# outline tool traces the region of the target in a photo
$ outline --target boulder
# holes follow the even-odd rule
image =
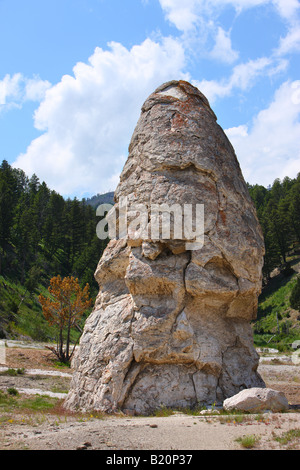
[[[259,388],[255,387],[248,389],[244,389],[237,394],[225,400],[223,404],[224,410],[229,411],[236,410],[246,412],[259,412],[269,410],[276,412],[284,411],[288,410],[289,406],[287,399],[283,393],[269,388]]]
[[[264,242],[254,207],[233,148],[221,127],[216,123],[216,117],[204,95],[196,88],[184,81],[171,81],[159,87],[145,102],[129,146],[129,154],[115,192],[115,204],[108,215],[110,239],[94,274],[100,288],[93,311],[87,320],[73,364],[74,372],[66,408],[94,409],[108,412],[125,409],[138,413],[147,413],[160,406],[181,407],[219,403],[243,389],[251,387],[264,387],[264,383],[257,371],[259,357],[254,348],[250,322],[256,317],[258,295],[261,289]]]

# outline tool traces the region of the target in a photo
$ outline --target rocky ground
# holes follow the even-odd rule
[[[300,449],[300,367],[284,357],[263,357],[259,369],[268,387],[284,392],[290,404],[290,410],[286,413],[265,413],[256,415],[201,414],[193,415],[177,411],[170,415],[163,409],[159,416],[144,417],[132,417],[121,414],[111,416],[90,414],[70,414],[65,412],[61,405],[68,389],[72,371],[68,369],[58,369],[53,362],[51,353],[46,349],[33,349],[9,346],[6,350],[6,367],[17,369],[25,368],[25,372],[11,377],[3,367],[0,377],[0,390],[6,393],[8,388],[19,390],[19,397],[31,397],[45,394],[58,400],[54,409],[33,410],[12,406],[6,407],[0,403],[0,449],[5,450],[23,449],[38,450],[106,450],[118,452],[124,450],[208,450],[213,449],[228,450],[241,449],[249,440],[253,449]]]

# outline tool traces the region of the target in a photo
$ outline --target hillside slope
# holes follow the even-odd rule
[[[48,294],[47,288],[40,284],[31,294],[20,282],[0,276],[0,339],[14,339],[43,342],[56,342],[57,338],[57,328],[50,326],[43,315],[41,306],[38,299],[39,294],[46,295]],[[77,340],[79,334],[78,330],[71,330],[71,340]],[[87,317],[87,313],[83,320]]]
[[[109,193],[99,194],[85,200],[85,203],[91,206],[95,209],[100,205],[103,204],[110,204],[114,205],[114,192],[107,192]]]
[[[280,350],[290,349],[293,341],[300,340],[300,312],[291,308],[290,303],[290,295],[300,271],[300,257],[290,261],[291,269],[284,272],[275,271],[273,276],[263,290],[259,298],[259,304],[257,317],[257,321],[253,323],[254,338],[256,346],[274,347]]]

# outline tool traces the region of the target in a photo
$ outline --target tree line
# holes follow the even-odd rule
[[[49,189],[45,182],[40,182],[36,175],[28,179],[23,170],[12,168],[7,161],[3,160],[0,169],[0,274],[17,280],[26,286],[29,291],[33,291],[40,283],[48,285],[50,278],[57,275],[78,277],[82,286],[89,282],[92,295],[97,293],[98,287],[94,279],[95,268],[106,245],[106,241],[99,240],[96,234],[96,225],[99,220],[96,216],[95,209],[84,200],[72,199],[65,199],[55,191]]]
[[[294,253],[299,250],[300,242],[300,172],[297,177],[293,179],[286,177],[281,181],[277,178],[272,185],[267,188],[261,185],[248,185],[248,189],[256,207],[257,213],[263,232],[266,251],[264,262],[263,273],[266,281],[268,280],[273,269],[281,265],[285,270],[288,265],[288,255]]]

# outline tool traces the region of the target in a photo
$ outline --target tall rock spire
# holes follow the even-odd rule
[[[260,292],[264,247],[262,232],[233,148],[220,126],[204,95],[196,88],[184,81],[171,81],[160,86],[143,104],[141,114],[130,143],[128,156],[115,193],[115,204],[108,217],[113,236],[99,262],[95,275],[100,288],[94,309],[87,321],[73,365],[75,370],[66,404],[70,408],[95,409],[109,412],[119,409],[128,409],[140,413],[147,413],[160,406],[181,407],[202,404],[221,403],[244,388],[265,386],[257,371],[259,357],[254,349],[250,321],[256,317],[258,296]]]

